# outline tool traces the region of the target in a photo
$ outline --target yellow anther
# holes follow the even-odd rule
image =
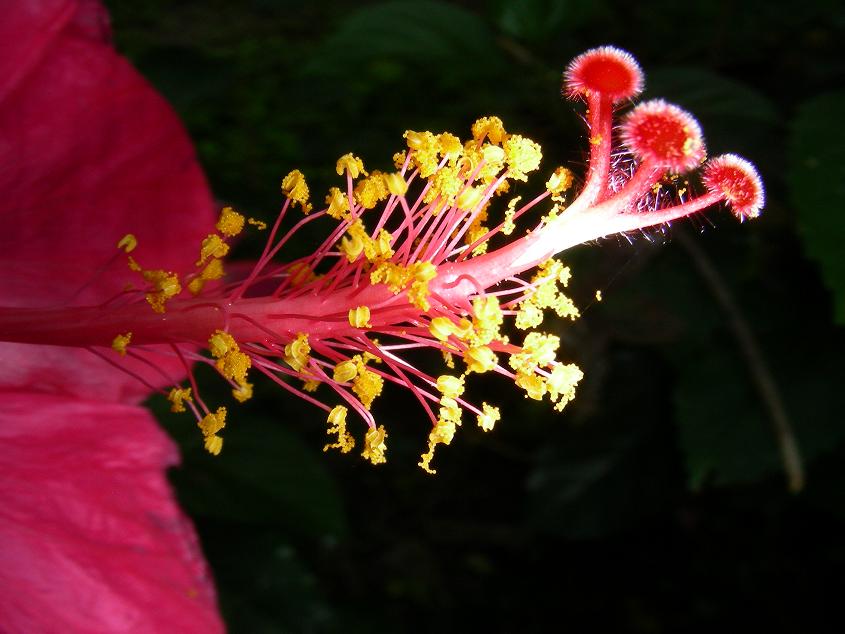
[[[394,154],[392,158],[394,165],[397,170],[401,170],[405,163],[407,157],[407,153],[405,151],[401,151]]]
[[[530,374],[522,372],[517,372],[515,381],[516,385],[524,389],[528,397],[535,400],[542,400],[547,388],[546,383],[543,378],[535,374]]]
[[[439,153],[444,157],[449,157],[451,161],[456,159],[463,153],[463,146],[459,138],[453,134],[445,132],[437,135],[437,141]]]
[[[566,168],[562,167],[558,167],[553,173],[546,183],[546,188],[552,195],[559,195],[570,188],[572,185],[574,180],[572,172]]]
[[[226,408],[221,406],[213,413],[206,414],[205,417],[198,422],[198,426],[201,430],[204,436],[208,437],[216,434],[226,426],[226,418],[227,412]]]
[[[212,356],[216,359],[220,359],[231,350],[237,351],[239,348],[235,339],[228,333],[217,329],[209,338],[209,350]]]
[[[112,348],[121,356],[125,356],[127,348],[131,340],[132,336],[132,332],[128,332],[125,334],[119,334],[113,339],[112,344]]]
[[[388,261],[382,260],[377,263],[370,272],[370,281],[372,284],[383,283],[387,285],[394,294],[398,294],[403,289],[413,280],[413,270],[408,267]]]
[[[359,374],[353,381],[352,390],[357,396],[366,409],[370,409],[371,405],[375,398],[381,394],[383,387],[384,380],[381,376],[359,365]]]
[[[366,177],[368,174],[364,168],[362,160],[351,153],[348,153],[339,158],[336,164],[336,173],[341,176],[346,171],[355,180],[362,172]]]
[[[571,364],[566,365],[556,365],[552,371],[547,381],[547,385],[551,400],[556,401],[555,409],[560,412],[565,406],[569,402],[575,397],[575,389],[577,385],[583,377],[583,373],[578,366]]]
[[[494,339],[502,339],[499,333],[499,329],[503,321],[503,315],[500,307],[498,297],[491,295],[481,297],[476,297],[473,301],[473,323],[478,345],[485,345],[489,343]]]
[[[429,282],[437,276],[437,266],[429,261],[415,262],[414,271],[414,280],[418,282]]]
[[[129,256],[127,259],[127,264],[129,269],[136,272],[142,272],[142,267],[135,261],[133,257]]]
[[[434,456],[436,446],[439,444],[449,445],[453,439],[456,431],[456,426],[460,424],[460,409],[457,413],[457,420],[452,414],[450,407],[441,408],[441,417],[436,423],[429,434],[428,441],[428,448],[427,452],[421,455],[421,461],[417,464],[429,474],[436,474],[436,470],[431,468],[430,464]],[[443,416],[445,412],[448,416]]]
[[[369,460],[374,465],[380,464],[386,462],[386,446],[385,442],[387,434],[383,426],[379,427],[368,431],[365,436],[365,447],[362,453],[362,457]]]
[[[221,211],[216,227],[219,232],[228,237],[233,237],[241,233],[244,227],[245,220],[244,216],[237,212],[231,207],[224,207]]]
[[[287,273],[289,277],[291,285],[295,287],[299,287],[316,279],[316,276],[313,270],[305,261],[294,262],[288,269]]]
[[[508,203],[505,213],[505,220],[502,227],[502,233],[505,235],[510,235],[515,228],[514,218],[516,211],[516,206],[521,200],[522,196],[518,196],[511,199]]]
[[[494,351],[484,344],[483,346],[470,347],[464,354],[464,360],[467,366],[467,372],[483,373],[492,370],[497,366],[498,360],[497,356]]]
[[[437,339],[445,342],[455,331],[455,324],[448,317],[434,317],[429,326],[429,333]]]
[[[408,184],[403,176],[399,173],[391,173],[384,176],[389,193],[396,196],[404,196],[408,189]]]
[[[505,142],[503,146],[505,151],[510,175],[516,180],[527,181],[527,173],[536,170],[539,166],[542,155],[541,147],[536,143],[524,137],[517,135],[511,135]]]
[[[308,202],[309,196],[309,189],[303,174],[298,170],[293,170],[285,176],[282,182],[281,187],[282,193],[293,202],[299,204],[304,214],[309,214],[313,206]]]
[[[320,385],[322,381],[315,379],[310,379],[303,382],[303,390],[310,393],[316,392]]]
[[[181,292],[181,286],[176,274],[167,272],[162,270],[143,270],[142,274],[145,280],[149,283],[153,285],[153,291],[146,293],[146,299],[154,311],[158,313],[165,313],[165,302]]]
[[[221,260],[215,258],[208,262],[200,274],[188,283],[188,290],[195,295],[199,294],[207,281],[219,279],[225,275],[223,264]]]
[[[482,147],[481,154],[486,164],[497,169],[495,170],[498,171],[502,167],[505,161],[506,157],[505,151],[497,145],[486,144]]]
[[[262,231],[267,229],[267,224],[263,221],[255,219],[250,217],[246,220],[249,224],[255,226],[258,230]]]
[[[370,318],[370,309],[366,306],[359,306],[348,311],[348,320],[350,325],[356,328],[371,328],[372,326],[369,320]]]
[[[133,251],[137,246],[138,242],[136,237],[133,234],[129,233],[124,235],[117,244],[117,248],[123,250],[127,254]]]
[[[526,335],[523,345],[523,353],[529,355],[530,360],[535,364],[539,366],[544,366],[552,363],[555,359],[556,353],[560,343],[560,339],[558,336],[545,334],[537,332],[531,332]]]
[[[408,130],[404,135],[408,145],[413,151],[411,159],[418,169],[422,178],[427,178],[436,172],[439,164],[439,144],[437,138],[430,132],[416,132]]]
[[[355,361],[349,360],[338,363],[335,367],[333,373],[333,380],[339,383],[346,383],[354,379],[358,373],[358,366]]]
[[[468,187],[461,192],[456,201],[456,205],[459,209],[466,210],[472,209],[480,203],[483,197],[484,192],[483,188],[477,187]]]
[[[253,394],[253,384],[244,381],[232,390],[233,397],[239,402],[242,403],[252,398]]]
[[[602,302],[603,300],[602,291],[600,290],[596,290],[595,293],[595,298],[597,302]]]
[[[388,197],[389,191],[386,182],[385,175],[379,171],[374,171],[370,176],[358,182],[354,189],[353,194],[358,204],[365,209],[372,209],[380,202]]]
[[[184,412],[186,411],[184,403],[193,401],[190,387],[184,388],[176,387],[171,389],[167,397],[168,401],[170,401],[171,405],[170,411],[176,413]]]
[[[341,238],[341,242],[338,248],[340,252],[344,254],[350,263],[356,260],[364,250],[364,241],[362,237],[358,235],[349,235]]]
[[[501,417],[499,408],[491,406],[487,403],[483,403],[482,408],[482,413],[478,415],[477,420],[478,424],[485,432],[490,431],[494,428],[495,424]]]
[[[304,333],[299,333],[296,339],[289,343],[285,347],[285,361],[293,369],[299,373],[310,361],[310,353],[311,349],[308,340],[308,335]]]
[[[348,215],[349,207],[349,201],[347,195],[343,193],[338,187],[331,187],[325,201],[328,206],[326,213],[331,217],[340,220]]]
[[[452,399],[459,397],[464,391],[464,379],[462,378],[451,375],[442,375],[437,378],[436,387],[441,394]]]
[[[504,128],[503,122],[500,118],[493,116],[480,118],[473,123],[472,128],[472,135],[476,142],[480,142],[486,137],[492,143],[498,145],[506,138],[507,134]]]
[[[200,258],[195,264],[200,267],[209,257],[218,258],[223,258],[229,251],[229,247],[218,234],[210,234],[201,242]]]
[[[377,260],[391,258],[394,253],[391,247],[392,235],[384,229],[380,229],[375,240],[372,241],[372,254],[365,244],[365,254],[369,261],[373,262]]]
[[[338,449],[343,453],[347,453],[353,449],[355,444],[354,438],[348,432],[346,428],[346,419],[348,410],[345,406],[338,405],[331,410],[326,420],[330,425],[327,431],[328,435],[337,434],[337,443],[327,443],[323,449],[324,452],[334,448]]]
[[[204,446],[207,451],[211,454],[216,456],[220,454],[222,450],[223,444],[223,440],[220,436],[216,435],[205,436],[204,442]]]
[[[441,350],[441,354],[445,365],[450,369],[454,369],[455,367],[453,355],[452,353],[446,350]]]

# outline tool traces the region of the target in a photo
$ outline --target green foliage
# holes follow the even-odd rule
[[[845,260],[842,256],[842,247],[845,242],[845,163],[842,159],[842,152],[845,147],[845,129],[842,125],[842,117],[845,112],[845,91],[820,95],[802,104],[791,127],[790,181],[792,202],[799,213],[797,218],[802,238],[808,253],[819,265],[826,284],[834,296],[836,322],[845,326]]]

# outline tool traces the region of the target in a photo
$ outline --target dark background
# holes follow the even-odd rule
[[[586,149],[583,127],[571,104],[559,99],[560,72],[573,56],[592,46],[611,43],[630,50],[646,68],[648,94],[679,103],[699,116],[712,154],[736,151],[760,166],[769,200],[762,219],[742,225],[717,209],[633,240],[611,239],[563,254],[573,269],[572,294],[583,310],[582,320],[552,325],[564,342],[561,358],[576,360],[587,374],[576,401],[560,415],[493,378],[481,381],[503,406],[504,419],[490,435],[468,424],[437,454],[435,478],[415,467],[428,432],[426,418],[395,388],[374,407],[389,433],[389,463],[373,468],[354,455],[324,454],[325,414],[260,381],[255,399],[238,408],[213,377],[205,381],[205,398],[230,406],[225,449],[218,459],[204,453],[193,421],[162,413],[162,419],[184,449],[184,466],[171,474],[181,500],[195,521],[218,584],[223,612],[233,632],[566,631],[670,632],[699,631],[842,631],[841,597],[834,585],[845,573],[844,418],[841,405],[845,312],[845,135],[843,131],[845,14],[839,2],[584,3],[562,0],[499,2],[343,2],[110,0],[117,45],[175,106],[189,128],[217,199],[269,221],[280,204],[279,181],[293,167],[305,172],[317,200],[332,183],[335,158],[352,150],[370,167],[388,169],[407,129],[449,130],[465,137],[474,118],[491,113],[544,146],[544,170],[562,163],[583,175]],[[803,458],[808,483],[800,494],[789,493],[771,411],[782,403]],[[769,374],[776,389],[764,396],[755,382]],[[762,356],[749,362],[747,326]],[[247,239],[238,255],[254,256],[261,243]],[[291,256],[306,250],[315,232],[291,247]]]

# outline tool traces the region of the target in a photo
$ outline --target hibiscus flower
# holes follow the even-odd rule
[[[213,585],[191,523],[179,510],[164,472],[179,461],[176,447],[139,403],[163,377],[144,363],[142,352],[124,366],[142,382],[86,350],[0,342],[0,455],[2,510],[0,514],[0,624],[9,632],[222,632]],[[22,0],[5,4],[0,27],[0,211],[4,224],[0,240],[0,304],[9,307],[44,307],[100,304],[121,291],[134,275],[114,256],[115,244],[129,227],[156,253],[157,262],[177,272],[192,267],[191,256],[180,247],[184,240],[198,241],[214,223],[211,196],[186,134],[168,105],[111,46],[107,13],[99,2],[88,0]],[[173,376],[184,372],[173,360],[156,359],[156,366]]]

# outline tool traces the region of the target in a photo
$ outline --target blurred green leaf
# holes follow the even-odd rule
[[[183,417],[169,418],[168,428],[181,444],[184,457],[182,467],[174,470],[170,474],[182,503],[190,513],[196,516],[249,524],[270,524],[286,528],[290,533],[312,538],[340,538],[346,533],[347,523],[341,500],[335,483],[327,471],[326,462],[314,447],[308,446],[291,430],[285,421],[243,415],[232,424],[231,434],[226,435],[224,450],[216,457],[208,455],[201,446],[201,433]]]
[[[316,576],[284,534],[271,530],[224,523],[211,522],[206,524],[202,533],[203,542],[215,569],[226,572],[220,578],[219,585],[221,608],[231,631],[258,634],[284,632],[324,632],[333,619],[332,609],[320,592]]]
[[[366,6],[346,17],[312,56],[306,68],[308,72],[333,75],[364,72],[385,79],[401,76],[407,66],[422,67],[434,70],[442,66],[448,67],[450,76],[457,72],[490,72],[491,63],[497,56],[494,38],[487,26],[478,16],[457,6],[441,2],[428,1],[416,2],[402,1]]]
[[[724,335],[686,346],[675,354],[679,370],[679,379],[675,396],[680,430],[680,444],[685,456],[690,486],[696,490],[707,484],[721,485],[756,481],[782,470],[780,452],[767,410],[752,382],[746,362],[737,351],[736,344]],[[771,334],[762,347],[770,351],[769,362],[779,388],[805,462],[809,463],[817,456],[834,448],[845,436],[839,408],[830,397],[826,386],[828,380],[840,385],[845,379],[845,370],[839,360],[845,351],[842,341],[819,335],[796,338],[782,332]]]
[[[578,2],[571,0],[501,0],[496,8],[497,24],[507,34],[523,40],[529,40],[533,42],[544,41],[554,36],[560,36],[565,29],[571,30],[608,13],[604,2]]]
[[[647,73],[646,87],[648,96],[664,98],[688,109],[705,124],[704,135],[710,146],[719,152],[724,148],[740,153],[753,152],[769,139],[773,128],[780,122],[780,115],[771,100],[746,84],[700,68],[690,67],[663,67]]]
[[[798,212],[798,224],[806,251],[820,266],[823,279],[835,298],[835,318],[837,323],[845,325],[845,260],[842,256],[842,249],[845,242],[845,164],[842,160],[842,153],[845,146],[845,129],[842,125],[842,117],[845,112],[845,92],[841,91],[820,96],[803,103],[792,123],[789,179],[792,201]]]

